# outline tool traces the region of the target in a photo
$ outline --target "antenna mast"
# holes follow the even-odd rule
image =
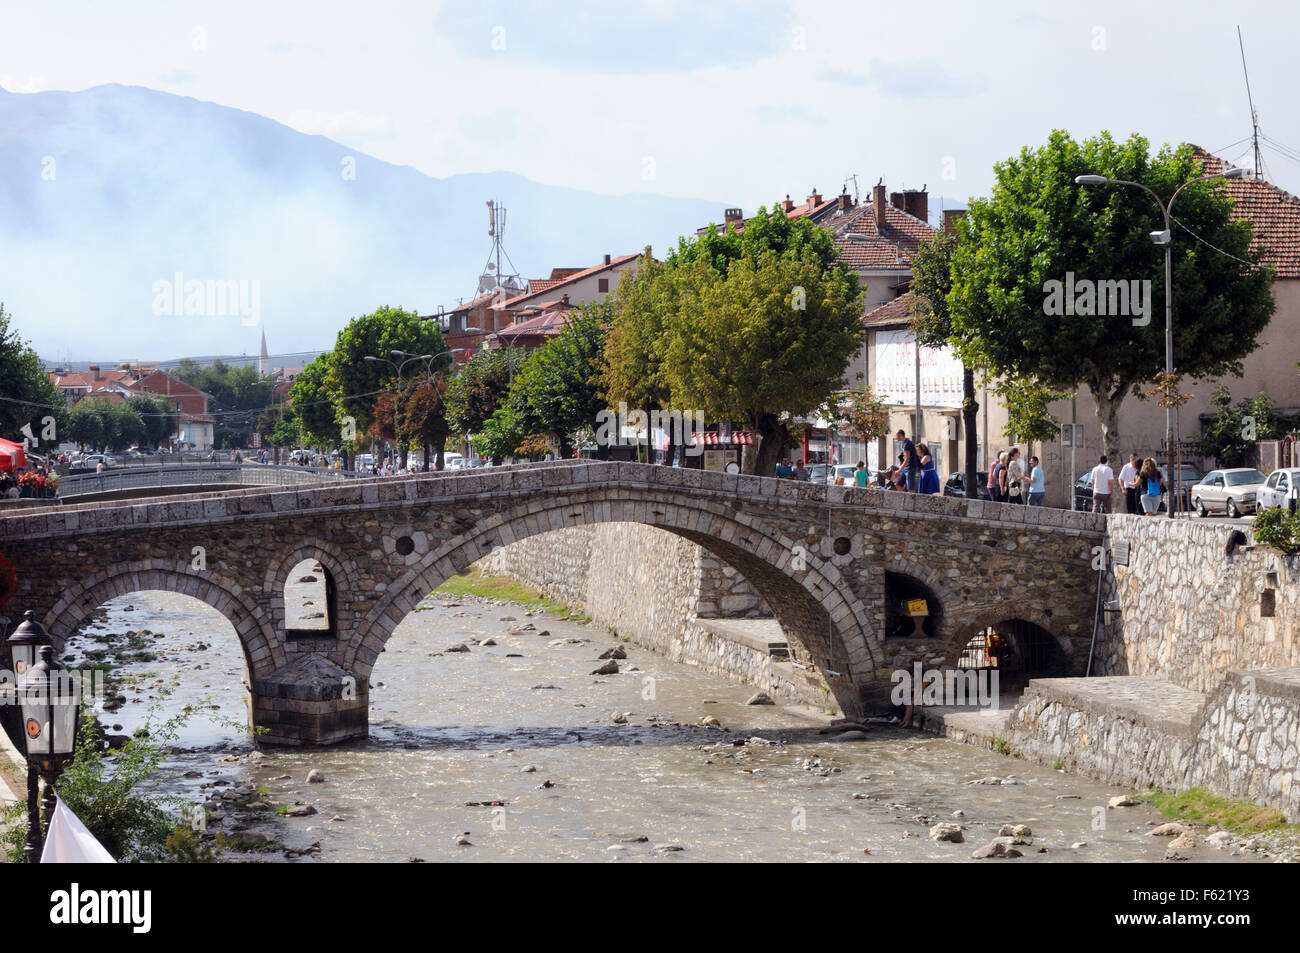
[[[1243,73],[1245,80],[1252,120],[1252,133],[1254,164],[1253,174],[1257,178],[1261,177],[1262,169],[1259,141],[1259,132],[1257,115],[1253,102],[1249,81],[1240,26],[1238,24],[1237,29],[1243,68]]]
[[[507,216],[507,209],[497,201],[488,200],[486,204],[489,212],[489,227],[488,234],[492,237],[493,245],[483,273],[479,278],[478,294],[494,290],[499,287],[508,293],[517,293],[523,289],[523,284],[518,273],[502,274],[502,255],[513,270],[514,267],[503,247],[503,239]]]

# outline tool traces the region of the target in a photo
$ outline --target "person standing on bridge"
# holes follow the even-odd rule
[[[1108,458],[1104,454],[1099,457],[1099,464],[1091,471],[1091,480],[1093,492],[1093,513],[1108,514],[1112,512],[1111,505],[1113,489],[1116,482],[1113,469],[1108,465]]]
[[[1045,474],[1038,457],[1032,455],[1029,460],[1030,466],[1030,481],[1028,497],[1028,506],[1043,506],[1046,492],[1045,483]]]
[[[901,445],[902,458],[900,462],[904,477],[906,491],[911,492],[917,492],[920,480],[921,464],[914,442],[907,437],[905,430],[901,428],[895,434],[897,440]]]
[[[1139,478],[1139,470],[1143,465],[1140,456],[1135,452],[1130,454],[1128,461],[1121,469],[1118,478],[1120,484],[1125,494],[1126,512],[1130,515],[1139,515],[1139,499],[1142,484]]]

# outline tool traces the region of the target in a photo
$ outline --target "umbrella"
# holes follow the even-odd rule
[[[27,461],[23,445],[15,442],[0,438],[0,470],[12,470],[27,467]]]

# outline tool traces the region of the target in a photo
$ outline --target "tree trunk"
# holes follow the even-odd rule
[[[966,496],[971,499],[979,499],[979,488],[977,470],[978,443],[977,426],[977,417],[979,406],[975,399],[975,387],[974,372],[972,368],[963,368],[963,406],[964,452],[964,461]]]
[[[1100,431],[1100,443],[1109,460],[1117,462],[1120,451],[1120,437],[1118,420],[1119,410],[1127,391],[1123,387],[1110,391],[1104,389],[1100,392],[1089,387],[1094,399]],[[1095,460],[1090,462],[1096,464]]]
[[[423,447],[423,468],[424,472],[428,472],[430,468],[431,452],[430,454],[431,448],[426,440]],[[439,453],[438,465],[438,469],[441,470],[441,450]]]
[[[434,465],[437,471],[443,471],[445,467],[445,447],[439,444],[434,461]],[[428,461],[426,456],[426,472],[428,467]],[[426,447],[426,454],[428,453],[428,447]]]
[[[780,420],[779,415],[772,413],[753,414],[753,430],[761,439],[753,460],[752,474],[762,476],[775,476],[775,467],[781,456],[789,436],[787,428]]]

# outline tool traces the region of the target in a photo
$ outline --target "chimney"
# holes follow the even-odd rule
[[[886,221],[885,202],[886,190],[883,184],[877,184],[873,189],[873,215],[874,221],[877,231],[884,230]]]
[[[904,210],[904,201],[902,192],[891,192],[889,198],[889,204],[900,210]]]
[[[814,187],[811,193],[808,197],[808,203],[810,208],[822,203],[822,197]]]
[[[609,266],[611,263],[611,255],[607,253],[604,256],[604,262],[603,262],[605,266]]]
[[[942,211],[942,229],[944,233],[950,235],[955,233],[957,221],[966,215],[966,210],[962,209],[946,209]]]
[[[920,190],[908,190],[903,193],[904,211],[913,216],[923,221],[928,221],[928,193],[924,185]]]
[[[838,211],[842,213],[847,212],[853,205],[851,197],[845,192],[838,196],[837,205]]]
[[[92,381],[97,382],[103,379],[100,372],[100,365],[89,365],[89,370],[93,373]]]
[[[724,222],[724,226],[734,224],[740,224],[743,220],[743,213],[741,208],[729,208],[725,210]]]
[[[781,207],[786,214],[790,213],[794,208],[794,204],[787,192],[786,198],[781,203]]]

